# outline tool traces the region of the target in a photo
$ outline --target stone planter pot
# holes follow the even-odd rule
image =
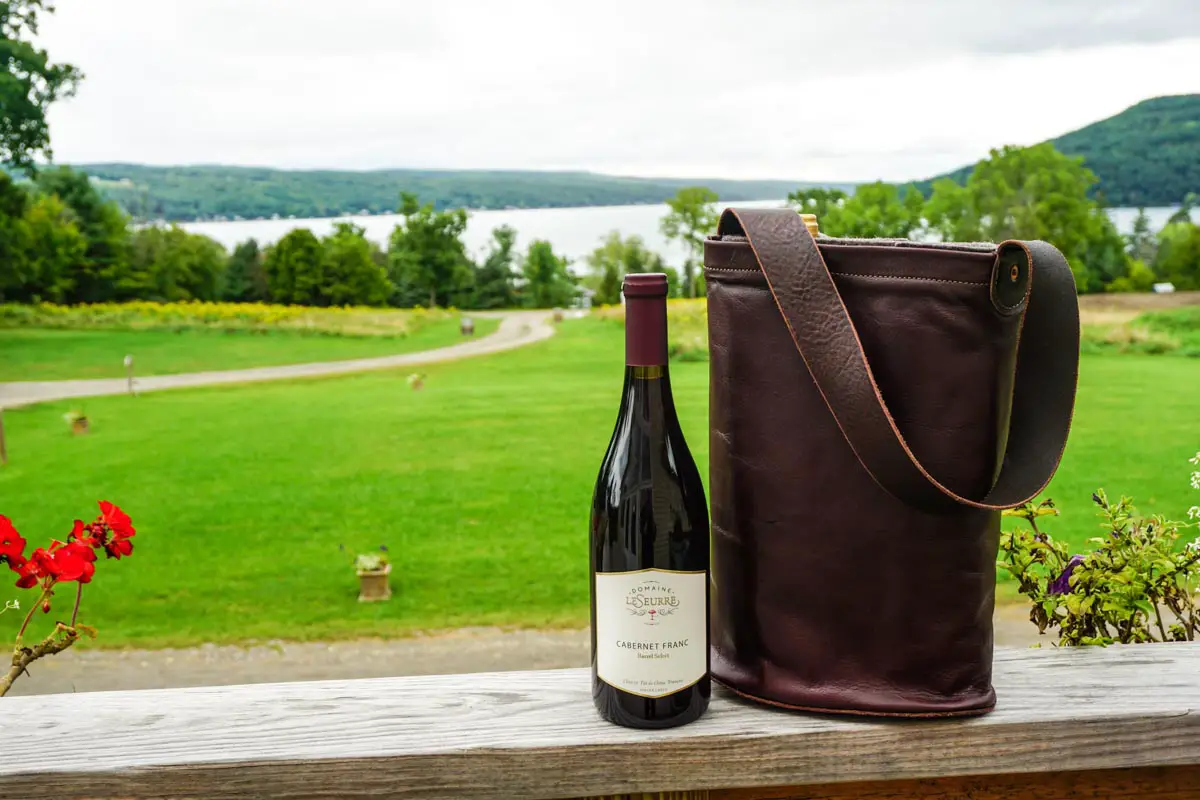
[[[364,571],[357,572],[360,583],[360,593],[358,598],[359,602],[375,602],[388,600],[391,596],[391,590],[389,580],[391,565],[389,564],[380,570]]]

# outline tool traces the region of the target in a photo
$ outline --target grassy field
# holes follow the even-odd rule
[[[391,635],[464,625],[583,625],[587,617],[586,525],[591,486],[614,420],[620,386],[622,335],[619,325],[588,320],[564,323],[555,339],[510,353],[429,367],[426,388],[414,393],[397,373],[93,399],[86,404],[94,432],[73,438],[61,417],[72,405],[56,403],[5,412],[11,465],[0,470],[0,510],[34,543],[65,534],[74,516],[91,517],[95,499],[112,499],[130,511],[139,529],[133,559],[100,563],[96,582],[86,589],[81,619],[101,627],[99,645],[108,646]],[[1195,388],[1200,382],[1200,360],[1128,355],[1084,357],[1076,422],[1068,455],[1050,492],[1065,512],[1049,528],[1079,546],[1097,530],[1088,496],[1098,486],[1136,496],[1144,510],[1181,515],[1191,500],[1186,461],[1200,446]],[[703,473],[707,472],[707,363],[678,363],[671,367],[680,416]],[[356,579],[340,543],[351,552],[388,545],[394,561],[392,602],[358,605]],[[17,623],[11,613],[0,618],[0,636],[11,635]],[[19,594],[5,581],[0,600]]]
[[[288,330],[259,333],[197,329],[174,332],[167,331],[0,329],[0,381],[23,381],[125,377],[124,356],[133,355],[136,375],[151,375],[373,357],[431,349],[462,342],[457,317],[429,321],[404,336],[349,336],[307,335]],[[475,336],[483,336],[496,330],[498,319],[475,319]]]
[[[1101,294],[1080,296],[1082,331],[1082,352],[1089,354],[1117,354],[1136,353],[1152,355],[1163,354],[1200,358],[1200,292],[1177,292],[1169,294]],[[675,358],[686,361],[706,361],[708,357],[707,305],[702,299],[672,300],[669,304],[670,351]],[[623,324],[624,310],[620,305],[599,308],[594,314],[600,318],[616,324]]]

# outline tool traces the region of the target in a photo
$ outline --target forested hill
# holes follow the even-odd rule
[[[1093,191],[1101,193],[1108,206],[1162,206],[1180,204],[1191,191],[1200,194],[1200,95],[1180,95],[1153,98],[1141,102],[1118,114],[1050,140],[1057,149],[1069,155],[1083,156],[1085,163],[1100,179]],[[967,166],[943,176],[963,184],[972,169]],[[934,178],[917,185],[927,194]]]
[[[415,193],[422,202],[433,202],[438,209],[453,208],[484,209],[561,207],[662,203],[685,185],[704,185],[716,191],[723,201],[781,199],[803,184],[793,181],[744,181],[697,179],[655,179],[620,177],[580,172],[463,171],[414,170],[338,171],[301,171],[223,166],[189,166],[167,167],[124,164],[82,164],[75,167],[91,175],[100,189],[138,219],[188,220],[217,218],[320,217],[395,211],[401,191]]]

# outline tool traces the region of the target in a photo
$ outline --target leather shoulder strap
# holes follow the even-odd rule
[[[1052,246],[1042,241],[1008,241],[999,246],[997,258],[1022,250],[1029,269],[1029,289],[1019,343],[1009,434],[1003,463],[993,488],[982,498],[959,497],[931,475],[915,456],[886,406],[853,323],[814,239],[794,209],[726,209],[721,218],[719,233],[747,237],[791,335],[814,381],[852,450],[877,483],[895,497],[918,508],[943,511],[960,505],[993,510],[1012,507],[1032,499],[1047,486],[1061,459],[1071,422],[1077,383],[1080,329],[1075,284],[1066,259]]]

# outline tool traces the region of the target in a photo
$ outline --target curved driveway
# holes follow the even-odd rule
[[[219,371],[212,371],[134,378],[134,390],[138,393],[168,389],[333,375],[418,365],[510,350],[548,338],[555,333],[550,311],[527,311],[505,313],[497,330],[488,336],[437,349],[389,356],[338,361],[308,363]],[[123,394],[128,390],[126,379],[106,379],[0,383],[0,409],[67,398]]]

